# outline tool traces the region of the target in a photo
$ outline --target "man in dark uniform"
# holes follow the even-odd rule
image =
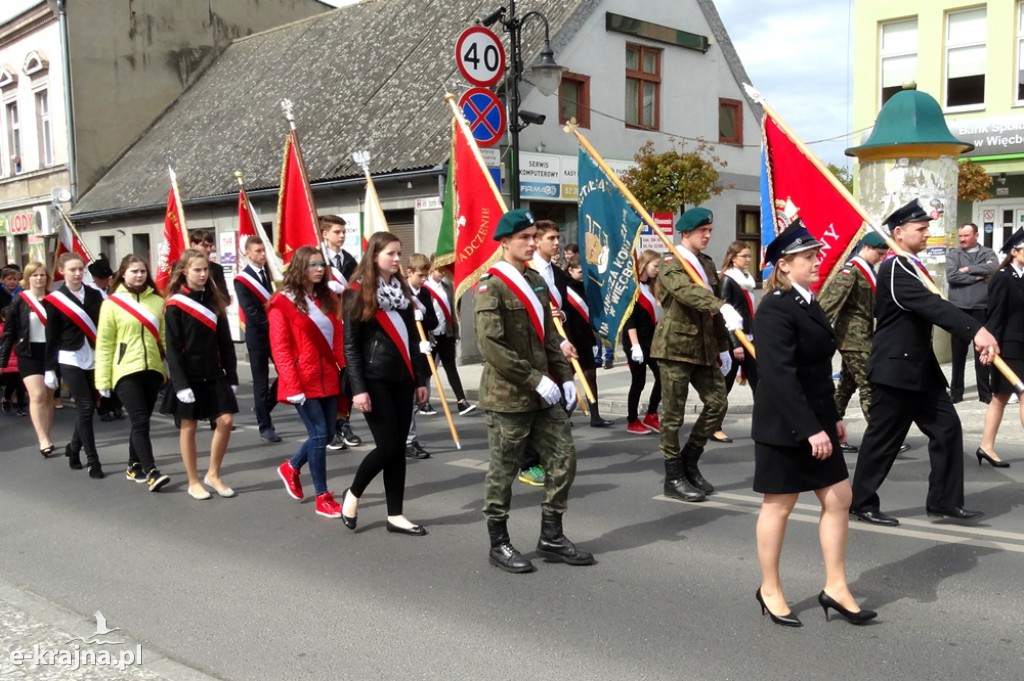
[[[229,303],[231,296],[226,281],[223,266],[212,260],[211,255],[214,250],[214,238],[212,233],[205,229],[199,229],[189,232],[190,248],[202,251],[207,257],[209,261],[209,278],[224,297],[225,304]]]
[[[250,236],[245,240],[244,249],[247,264],[234,279],[234,286],[239,306],[245,321],[245,339],[253,382],[254,409],[261,439],[266,442],[275,443],[281,441],[274,428],[270,414],[277,402],[277,379],[270,385],[269,378],[270,344],[266,305],[273,291],[266,266],[267,257],[263,240],[257,236]]]
[[[576,454],[566,411],[559,405],[564,393],[570,409],[576,402],[572,371],[559,346],[561,340],[553,326],[548,289],[541,275],[527,266],[537,246],[537,231],[530,211],[518,209],[507,212],[498,223],[493,238],[501,242],[502,257],[481,279],[474,296],[474,326],[484,364],[480,382],[481,407],[486,410],[490,463],[486,478],[484,510],[490,539],[489,562],[507,571],[517,573],[533,571],[533,565],[511,544],[507,527],[513,484],[523,452],[528,443],[538,450],[545,475],[545,496],[542,506],[542,529],[536,550],[541,556],[573,565],[592,565],[594,556],[577,548],[562,532],[562,517],[576,469]]]
[[[882,512],[877,491],[888,474],[912,422],[929,438],[930,472],[926,509],[929,515],[967,521],[982,516],[981,512],[964,510],[963,469],[963,439],[961,423],[946,389],[948,385],[932,349],[932,326],[937,325],[956,336],[972,340],[985,365],[991,363],[999,348],[996,340],[979,322],[926,288],[927,270],[914,256],[927,246],[929,216],[915,199],[896,211],[883,223],[891,230],[893,239],[910,255],[888,259],[879,267],[875,313],[876,327],[867,375],[872,385],[872,414],[860,448],[853,483],[852,515],[863,521],[880,525],[898,526],[899,520]]]
[[[682,235],[679,251],[703,282],[699,284],[693,280],[677,257],[666,257],[659,272],[660,301],[665,315],[655,329],[650,355],[657,360],[661,375],[663,402],[660,422],[661,448],[665,464],[664,495],[684,501],[702,501],[715,490],[699,471],[698,461],[710,436],[720,429],[728,406],[723,370],[727,373],[731,364],[727,329],[742,328],[742,318],[734,308],[715,295],[719,282],[716,266],[710,257],[703,254],[712,233],[713,215],[709,210],[698,207],[685,211],[675,226]],[[688,389],[692,383],[704,405],[684,447],[679,448],[679,430],[683,423]]]

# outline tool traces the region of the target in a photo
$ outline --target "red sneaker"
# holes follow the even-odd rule
[[[278,475],[284,483],[287,493],[293,498],[301,501],[304,497],[303,491],[299,479],[299,471],[293,468],[288,459],[277,468]]]
[[[645,427],[641,421],[637,420],[628,423],[627,428],[627,432],[632,434],[643,435],[647,434],[650,432],[647,427]]]
[[[335,501],[332,492],[326,492],[316,497],[316,514],[330,518],[338,518],[342,517],[342,511],[341,506]]]
[[[654,413],[648,412],[642,420],[642,424],[647,427],[656,432],[660,431],[660,419],[658,413]]]

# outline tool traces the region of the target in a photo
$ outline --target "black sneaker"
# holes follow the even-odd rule
[[[354,433],[350,424],[350,421],[346,419],[339,424],[338,431],[341,434],[343,443],[351,447],[355,447],[362,444],[361,438]]]
[[[143,468],[139,462],[134,462],[128,466],[125,474],[127,479],[139,483],[147,482],[147,477]]]
[[[408,458],[419,459],[426,459],[431,457],[430,453],[422,447],[418,440],[415,440],[406,446],[406,455]]]
[[[170,482],[170,477],[161,473],[158,469],[154,468],[150,470],[146,480],[149,492],[156,492]]]
[[[477,408],[476,405],[470,404],[467,400],[463,400],[457,403],[457,407],[459,415],[466,415],[473,411]]]
[[[432,406],[429,401],[428,401],[418,407],[418,412],[425,416],[432,416],[437,414],[437,412]]]
[[[344,438],[341,432],[336,432],[334,439],[325,447],[329,450],[342,450],[347,449],[347,445],[345,443]]]

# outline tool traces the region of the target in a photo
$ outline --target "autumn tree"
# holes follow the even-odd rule
[[[660,153],[655,152],[654,141],[648,140],[634,156],[636,164],[622,175],[622,180],[644,208],[653,211],[672,211],[685,209],[685,205],[696,206],[721,193],[726,187],[719,184],[720,176],[718,169],[726,167],[727,163],[714,154],[711,145],[699,139],[693,151],[686,151],[686,142],[673,140],[671,150]]]
[[[988,175],[982,165],[968,158],[960,163],[958,182],[958,200],[976,202],[991,199],[992,195],[989,190],[992,184],[992,177]]]

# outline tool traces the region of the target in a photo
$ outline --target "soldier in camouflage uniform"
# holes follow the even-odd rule
[[[560,404],[563,394],[570,411],[576,400],[571,368],[560,348],[560,339],[553,325],[548,290],[542,275],[526,266],[536,249],[536,228],[530,211],[513,209],[500,218],[493,239],[501,241],[502,257],[481,279],[474,296],[474,326],[484,364],[480,382],[480,406],[486,410],[490,463],[485,482],[485,514],[490,538],[489,562],[509,572],[531,572],[534,566],[511,544],[507,528],[512,486],[527,442],[537,449],[545,474],[545,496],[542,506],[542,528],[536,551],[543,557],[576,565],[588,565],[595,561],[590,553],[577,549],[562,533],[562,515],[567,507],[568,492],[575,475],[576,455],[566,411]],[[532,318],[539,320],[541,328],[534,326]]]
[[[708,438],[720,428],[728,406],[723,370],[727,372],[731,365],[727,325],[730,330],[742,327],[742,319],[737,311],[716,296],[718,278],[714,262],[702,253],[710,238],[713,220],[712,212],[703,208],[694,208],[684,212],[675,228],[683,235],[679,251],[703,280],[702,284],[695,283],[677,257],[668,257],[660,268],[656,293],[664,310],[664,317],[656,327],[651,348],[651,356],[657,360],[661,373],[663,397],[660,435],[666,473],[664,494],[684,501],[702,501],[715,489],[700,473],[698,462]],[[679,430],[683,423],[685,406],[690,384],[695,388],[704,405],[684,447],[679,448]]]

